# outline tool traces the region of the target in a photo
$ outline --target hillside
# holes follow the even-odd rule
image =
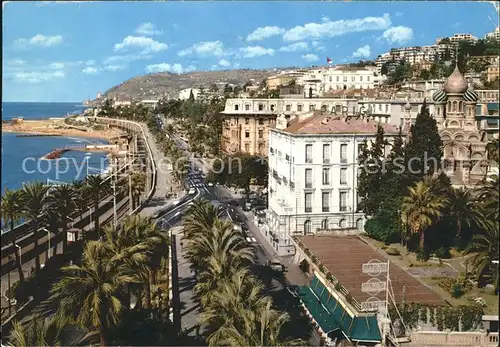
[[[213,84],[218,82],[242,85],[252,79],[259,83],[265,78],[276,74],[287,68],[281,68],[277,69],[257,70],[244,69],[238,70],[194,72],[181,74],[163,73],[157,73],[138,76],[121,83],[121,84],[111,88],[104,93],[104,97],[111,98],[155,99],[159,97],[165,97],[177,98],[179,91],[185,88],[196,87],[201,87],[208,88]]]

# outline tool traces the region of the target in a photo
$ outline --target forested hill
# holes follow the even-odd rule
[[[104,97],[115,98],[157,99],[159,97],[169,97],[176,98],[180,90],[193,87],[203,87],[208,88],[213,84],[218,82],[242,85],[252,79],[257,83],[268,77],[277,74],[286,68],[281,68],[277,69],[257,70],[244,69],[238,70],[194,72],[181,74],[165,73],[157,73],[144,75],[135,77],[123,82],[116,86],[111,88],[104,93]]]

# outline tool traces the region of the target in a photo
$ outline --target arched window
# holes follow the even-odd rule
[[[239,105],[235,105],[234,108],[235,111],[238,111],[239,107]]]
[[[453,101],[452,106],[452,111],[455,112],[457,111],[457,101]]]
[[[328,219],[324,219],[323,221],[322,219],[321,225],[321,229],[325,230],[328,229]]]
[[[341,219],[339,222],[339,227],[341,228],[345,228],[347,223],[346,224],[346,220],[345,219]]]
[[[275,105],[270,105],[270,110],[273,111],[274,111],[275,107]]]
[[[310,234],[311,232],[311,222],[310,220],[306,220],[304,223],[304,234]]]
[[[250,104],[246,104],[245,106],[245,110],[248,111],[250,110]]]
[[[439,107],[437,107],[437,115],[440,115],[441,113],[441,108]]]
[[[363,231],[363,220],[364,219],[361,218],[357,219],[356,223],[356,227],[358,231]]]
[[[258,110],[260,111],[264,110],[264,105],[263,104],[259,104],[258,106]]]
[[[463,108],[462,101],[459,101],[458,106],[458,111],[463,112]]]

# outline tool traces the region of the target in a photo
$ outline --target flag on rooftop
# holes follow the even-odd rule
[[[327,64],[332,64],[332,58],[331,60],[328,56],[326,59],[327,60]]]

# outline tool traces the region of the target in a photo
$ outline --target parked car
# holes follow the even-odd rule
[[[284,267],[278,260],[275,259],[271,261],[267,261],[267,266],[268,266],[274,271],[280,272],[284,272],[285,268]]]

